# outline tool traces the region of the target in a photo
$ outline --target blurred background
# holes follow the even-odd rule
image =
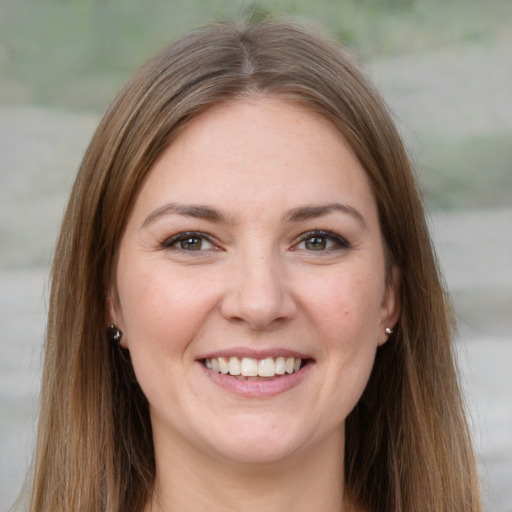
[[[454,299],[459,323],[459,362],[479,458],[485,499],[488,512],[512,512],[512,0],[279,0],[254,2],[209,0],[131,2],[118,0],[0,0],[0,510],[6,510],[18,494],[30,460],[33,444],[51,254],[68,193],[84,151],[101,116],[115,94],[137,66],[171,40],[203,22],[218,18],[256,17],[284,13],[327,28],[358,53],[394,113],[412,155],[431,221],[432,233],[448,285]]]

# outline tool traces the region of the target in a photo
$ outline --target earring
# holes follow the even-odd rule
[[[389,335],[393,333],[394,332],[393,329],[392,329],[388,327],[385,328],[385,333]]]
[[[107,336],[110,342],[114,345],[118,347],[120,347],[120,342],[123,335],[122,331],[116,326],[112,323],[107,329]]]

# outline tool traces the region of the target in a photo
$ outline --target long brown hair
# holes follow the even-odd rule
[[[401,317],[389,341],[379,349],[371,378],[361,400],[346,422],[345,484],[353,499],[368,511],[423,512],[475,512],[481,510],[476,469],[454,364],[450,303],[443,288],[411,166],[401,140],[379,95],[345,50],[327,36],[315,34],[290,22],[262,22],[251,25],[219,24],[197,30],[168,47],[145,64],[120,92],[103,118],[86,153],[70,198],[54,257],[36,458],[30,508],[33,512],[104,511],[141,511],[151,494],[155,476],[155,463],[147,401],[136,382],[128,355],[108,343],[106,336],[108,294],[116,268],[116,256],[124,227],[141,184],[156,159],[188,121],[210,105],[249,95],[270,95],[299,103],[329,119],[347,140],[368,173],[378,207],[381,227],[390,261],[401,271]]]

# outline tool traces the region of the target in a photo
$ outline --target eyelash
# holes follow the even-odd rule
[[[170,249],[174,248],[183,251],[192,252],[196,251],[199,252],[206,249],[186,249],[182,247],[172,247],[181,242],[184,242],[188,240],[195,239],[201,242],[201,243],[206,242],[210,244],[214,247],[216,246],[206,234],[199,232],[194,232],[183,232],[166,239],[162,242],[161,247],[165,249]]]
[[[319,230],[312,230],[301,235],[299,240],[292,248],[292,250],[298,250],[299,245],[315,238],[320,239],[325,239],[326,243],[330,242],[334,243],[336,247],[328,247],[320,249],[318,252],[324,252],[342,249],[350,249],[351,247],[350,243],[343,238],[330,232]],[[190,252],[205,250],[212,250],[210,249],[202,249],[201,247],[197,249],[187,249],[183,247],[173,247],[177,244],[194,239],[200,241],[201,245],[205,242],[211,244],[215,250],[216,244],[212,242],[210,238],[204,233],[190,231],[192,232],[182,232],[164,240],[161,245],[164,249],[176,248],[183,251]],[[315,253],[314,249],[304,249]]]
[[[318,230],[314,230],[305,233],[300,236],[299,242],[294,245],[293,249],[296,250],[299,245],[310,240],[314,238],[324,239],[328,242],[333,242],[337,247],[330,247],[319,250],[318,252],[325,252],[334,250],[347,249],[351,249],[351,244],[345,239],[339,236],[327,231]],[[315,252],[312,249],[311,252]]]

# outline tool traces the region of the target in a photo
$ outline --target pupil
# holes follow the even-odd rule
[[[181,242],[181,246],[183,249],[196,250],[200,250],[201,248],[201,239],[192,237]]]
[[[316,250],[320,250],[325,249],[326,245],[326,239],[323,237],[312,237],[306,241],[306,245],[307,249]]]

